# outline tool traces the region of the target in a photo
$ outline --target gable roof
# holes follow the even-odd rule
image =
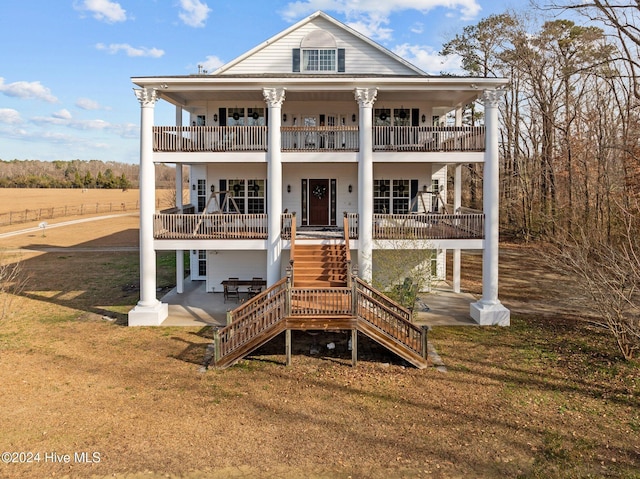
[[[341,29],[377,50],[382,54],[412,71],[418,76],[430,76],[412,64],[381,45],[377,43],[341,22],[321,11],[316,12],[270,38],[257,46],[220,67],[210,74],[214,76],[222,75],[246,59],[255,55],[269,46],[318,18],[324,19],[332,24],[337,28]]]

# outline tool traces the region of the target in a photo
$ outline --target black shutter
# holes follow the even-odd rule
[[[300,48],[296,48],[292,50],[292,71],[295,72],[300,72]]]
[[[219,108],[219,114],[218,112],[219,120],[219,126],[226,126],[226,118],[227,120],[226,108]]]
[[[340,72],[345,72],[345,49],[338,49],[337,53],[338,53],[337,71]]]
[[[417,212],[418,210],[416,198],[418,191],[419,184],[417,179],[412,179],[410,182],[410,195],[412,207],[411,210],[413,212]]]
[[[220,192],[222,192],[226,191],[227,187],[227,181],[223,179],[220,179],[219,182]],[[226,195],[225,193],[221,193],[218,198],[219,202],[219,208],[222,208]]]
[[[411,126],[415,126],[413,127],[419,126],[419,109],[415,109],[415,108],[411,110]]]

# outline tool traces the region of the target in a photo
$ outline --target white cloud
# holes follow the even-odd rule
[[[65,120],[70,120],[72,117],[71,113],[67,110],[63,109],[58,112],[52,113],[52,117]]]
[[[100,43],[95,46],[99,50],[107,51],[110,54],[115,54],[121,51],[125,52],[128,57],[144,57],[159,58],[163,56],[165,52],[163,50],[155,48],[140,47],[136,48],[126,44],[113,44],[107,45]]]
[[[102,108],[99,103],[95,101],[88,98],[78,98],[78,99],[75,104],[78,108],[85,110],[99,110]]]
[[[95,19],[109,23],[123,22],[127,20],[127,15],[125,10],[121,7],[119,3],[106,0],[84,0],[81,2],[77,2],[74,6],[77,10],[90,12]]]
[[[390,40],[392,37],[393,30],[389,28],[385,28],[381,25],[390,23],[388,21],[383,22],[369,18],[353,22],[346,22],[347,25],[367,37],[381,41]]]
[[[50,90],[42,85],[39,81],[30,82],[20,81],[7,84],[4,83],[4,78],[0,77],[0,92],[1,92],[8,96],[29,99],[37,99],[52,103],[58,102],[58,99],[52,95]]]
[[[131,123],[121,124],[113,124],[101,119],[92,119],[86,120],[73,118],[70,112],[64,109],[54,113],[50,116],[40,116],[29,119],[33,124],[42,125],[49,127],[53,125],[80,131],[107,132],[115,134],[123,138],[137,138],[139,135],[139,126]]]
[[[213,72],[225,63],[225,62],[216,56],[207,56],[205,61],[199,63],[199,65],[202,65],[203,69],[209,72]]]
[[[0,108],[0,123],[9,124],[19,124],[23,122],[19,112],[14,109],[4,108]]]
[[[295,21],[318,10],[336,12],[345,16],[347,24],[361,33],[376,40],[389,40],[392,35],[392,30],[383,26],[389,25],[389,17],[393,13],[409,10],[416,10],[423,13],[438,7],[446,8],[457,11],[462,20],[468,20],[473,19],[480,13],[481,7],[477,0],[395,0],[391,1],[369,0],[301,0],[288,3],[286,7],[281,13],[284,18],[289,21]]]
[[[87,120],[76,120],[72,119],[70,113],[67,117],[63,112],[67,111],[62,109],[62,112],[55,113],[48,117],[35,117],[31,119],[32,122],[38,124],[43,124],[65,126],[73,129],[86,131],[87,130],[99,131],[104,130],[108,130],[111,126],[108,122],[99,119]]]
[[[453,55],[446,57],[441,56],[432,47],[423,45],[412,45],[406,44],[396,46],[393,50],[395,53],[429,74],[438,75],[442,73],[453,74],[463,74],[461,67],[461,59],[458,55]]]
[[[180,6],[182,10],[179,14],[179,18],[187,25],[193,27],[204,27],[207,19],[211,10],[207,4],[202,2],[199,0],[180,0]]]

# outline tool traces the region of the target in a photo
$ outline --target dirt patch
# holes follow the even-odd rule
[[[11,314],[0,322],[0,432],[0,452],[32,453],[31,461],[0,464],[1,478],[59,477],[314,478],[601,477],[636,477],[640,464],[639,364],[621,362],[610,336],[558,308],[564,303],[563,283],[547,275],[534,249],[505,244],[501,256],[501,299],[513,309],[511,328],[434,328],[429,337],[449,370],[445,374],[434,368],[419,371],[362,344],[359,366],[351,368],[346,335],[316,337],[318,354],[298,345],[290,368],[285,367],[281,337],[231,369],[202,371],[212,334],[210,328],[123,328],[125,313],[137,302],[137,253],[109,250],[109,245],[135,245],[137,240],[128,223],[97,231],[93,227],[47,233],[46,244],[65,246],[70,250],[25,255],[23,265],[32,277]],[[463,288],[479,292],[480,255],[463,255]],[[11,238],[12,249],[41,243],[41,238]],[[160,276],[174,277],[169,262],[159,261]],[[89,245],[104,248],[103,252],[76,250]]]

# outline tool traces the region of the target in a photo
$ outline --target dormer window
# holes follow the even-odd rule
[[[340,72],[345,72],[345,50],[337,47],[335,39],[331,34],[323,30],[314,30],[306,35],[300,43],[300,48],[294,48],[292,57],[293,63],[293,72],[321,73]]]

